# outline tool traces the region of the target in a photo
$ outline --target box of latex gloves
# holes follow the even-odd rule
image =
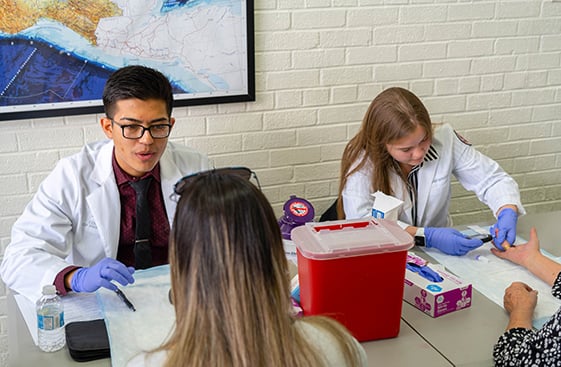
[[[454,275],[446,271],[442,265],[436,264],[432,264],[411,252],[408,252],[407,259],[404,289],[404,300],[417,308],[433,317],[438,317],[454,311],[470,307],[472,298],[472,285],[463,281]]]

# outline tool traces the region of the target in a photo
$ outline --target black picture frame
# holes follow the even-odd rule
[[[210,93],[201,93],[200,97],[188,93],[174,94],[174,107],[178,107],[255,101],[255,68],[254,45],[254,7],[253,0],[239,0],[245,5],[246,61],[247,79],[245,80],[246,90],[236,93],[218,93],[214,95]],[[94,100],[31,104],[17,107],[17,110],[10,110],[10,104],[0,103],[0,121],[43,118],[92,114],[103,113],[103,107],[100,94],[99,99]],[[5,78],[3,82],[0,76],[0,101],[3,97],[3,91],[9,88],[9,81]],[[0,54],[0,75],[5,66]],[[26,41],[37,43],[41,41],[30,37]],[[118,68],[107,69],[107,77]],[[65,51],[59,50],[59,54],[63,55]],[[165,70],[160,70],[165,74]]]

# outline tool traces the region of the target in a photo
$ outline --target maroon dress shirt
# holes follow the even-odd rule
[[[148,194],[150,203],[152,232],[151,244],[152,252],[152,266],[162,265],[168,263],[168,248],[170,229],[161,188],[160,166],[159,162],[152,171],[139,178],[133,177],[123,171],[117,162],[113,152],[112,164],[120,196],[121,210],[120,233],[118,246],[117,259],[127,266],[135,266],[134,248],[135,238],[135,230],[136,194],[129,182],[136,181],[151,175],[153,178]],[[71,271],[78,268],[77,266],[69,266],[57,274],[54,283],[59,294],[64,295],[70,290],[65,287],[64,278]]]

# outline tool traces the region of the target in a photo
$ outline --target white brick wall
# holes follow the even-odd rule
[[[292,194],[303,196],[314,203],[318,216],[331,203],[337,191],[339,158],[346,142],[353,136],[371,99],[384,88],[395,85],[410,88],[424,100],[435,121],[450,122],[483,152],[498,160],[515,178],[520,186],[524,203],[530,213],[561,208],[561,3],[548,0],[515,1],[410,0],[256,0],[255,5],[255,44],[257,101],[252,103],[225,104],[176,109],[174,114],[178,121],[172,138],[209,154],[217,167],[228,165],[246,165],[257,170],[264,191],[280,216],[283,203]],[[2,187],[0,213],[0,255],[9,241],[11,226],[41,181],[60,157],[73,153],[84,143],[102,138],[97,115],[0,122],[0,183]],[[491,213],[457,183],[453,185],[452,214],[457,224],[490,218]],[[0,362],[7,359],[5,290],[0,286]]]

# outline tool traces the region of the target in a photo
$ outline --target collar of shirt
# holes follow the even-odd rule
[[[433,145],[430,145],[430,146],[422,162],[418,165],[413,167],[410,172],[409,171],[408,178],[409,178],[413,175],[423,166],[424,162],[426,162],[433,161],[439,158],[439,155],[436,149]]]
[[[161,182],[160,177],[160,163],[158,162],[156,166],[149,172],[139,178],[134,177],[125,172],[117,163],[114,151],[113,150],[112,160],[112,164],[115,175],[117,185],[120,187],[125,184],[127,184],[132,181],[137,181],[145,178],[151,175],[155,181],[159,183]]]
[[[439,158],[439,155],[433,145],[430,146],[423,160],[419,165],[413,167],[409,173],[407,178],[407,182],[408,186],[410,199],[412,203],[411,210],[411,216],[414,227],[418,225],[417,214],[417,204],[418,182],[417,173],[425,162],[433,161]]]

